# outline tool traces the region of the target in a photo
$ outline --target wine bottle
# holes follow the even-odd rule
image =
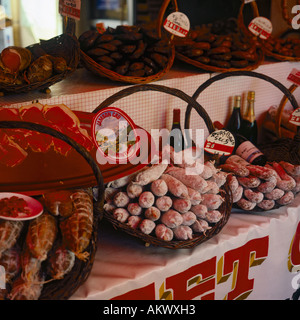
[[[172,146],[173,147],[175,152],[178,152],[183,150],[184,148],[185,150],[185,143],[181,127],[180,122],[180,109],[174,109],[173,112],[173,121],[171,130],[170,135],[170,146]]]
[[[243,136],[239,134],[235,134],[235,154],[241,157],[250,163],[256,165],[264,166],[266,164],[267,160],[266,156],[251,142]]]
[[[233,108],[232,113],[226,126],[225,129],[229,131],[233,134],[239,133],[240,132],[241,124],[241,115],[240,111],[241,103],[241,96],[235,96],[234,99],[234,104]]]
[[[245,114],[241,122],[241,127],[240,134],[242,135],[254,144],[257,144],[257,137],[258,133],[257,124],[255,116],[254,105],[255,97],[255,93],[254,91],[250,91],[248,92],[247,101],[247,109]]]

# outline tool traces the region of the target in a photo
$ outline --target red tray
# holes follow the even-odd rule
[[[18,166],[11,168],[0,164],[0,175],[1,179],[0,188],[0,192],[14,192],[23,193],[29,195],[38,195],[47,192],[77,187],[90,187],[98,185],[91,168],[84,158],[73,149],[68,154],[66,157],[59,154],[52,149],[45,153],[37,153],[29,151],[26,159]],[[139,170],[151,162],[151,156],[155,151],[155,144],[148,132],[148,152],[144,159],[134,166],[131,162],[124,164],[108,164],[102,165],[98,164],[104,179],[104,183],[110,182],[135,172]],[[94,114],[85,112],[75,112],[81,122],[81,126],[86,129],[91,133],[91,125]],[[90,152],[96,163],[96,147]]]

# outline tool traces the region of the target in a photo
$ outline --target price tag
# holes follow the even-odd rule
[[[169,15],[166,19],[164,23],[164,28],[170,33],[180,37],[186,37],[189,31],[190,27],[190,22],[188,18],[184,13],[178,12],[174,12]]]
[[[78,20],[80,20],[80,14],[81,4],[81,0],[59,0],[59,13],[64,16]]]
[[[287,79],[288,80],[295,84],[299,86],[300,84],[300,71],[294,68],[289,75]]]
[[[140,143],[136,131],[136,126],[130,117],[125,112],[118,108],[112,107],[101,109],[94,117],[92,128],[92,134],[94,142],[103,157],[113,161],[111,163],[118,163],[122,162],[126,163],[134,156],[135,156],[139,148]]]
[[[229,155],[233,152],[235,144],[235,140],[234,137],[229,131],[225,130],[217,130],[209,135],[204,145],[204,150],[207,152],[212,154]]]
[[[264,17],[255,17],[250,23],[248,27],[249,30],[255,35],[264,40],[268,39],[271,34],[273,29],[272,24],[270,20]]]
[[[297,108],[290,116],[289,122],[297,126],[300,126],[300,108]]]

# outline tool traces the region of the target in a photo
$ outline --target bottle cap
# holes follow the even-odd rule
[[[180,109],[176,108],[178,109],[173,109],[173,122],[180,122]]]
[[[241,100],[241,96],[237,95],[238,96],[234,96],[234,100],[236,101],[240,101]]]
[[[253,91],[249,91],[248,94],[248,100],[254,100],[255,98],[255,92]]]

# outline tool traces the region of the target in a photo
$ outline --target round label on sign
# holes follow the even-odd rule
[[[235,144],[235,140],[234,137],[231,132],[230,132],[226,130],[217,130],[209,135],[204,145],[204,150],[207,152],[212,154],[229,155],[233,152]]]
[[[186,37],[189,31],[190,27],[190,22],[188,18],[184,13],[178,12],[174,12],[169,15],[166,19],[164,23],[164,28],[172,34],[173,34],[180,37]]]
[[[297,126],[300,126],[300,108],[297,108],[290,116],[289,122]]]
[[[260,38],[265,40],[268,39],[271,34],[273,29],[272,24],[270,20],[264,17],[255,17],[250,23],[248,27],[248,28],[252,33]]]
[[[106,158],[119,162],[128,160],[135,155],[139,147],[139,143],[136,132],[136,126],[130,117],[120,109],[111,107],[102,110],[97,113],[94,118],[92,130],[94,143],[97,145],[98,149]]]

